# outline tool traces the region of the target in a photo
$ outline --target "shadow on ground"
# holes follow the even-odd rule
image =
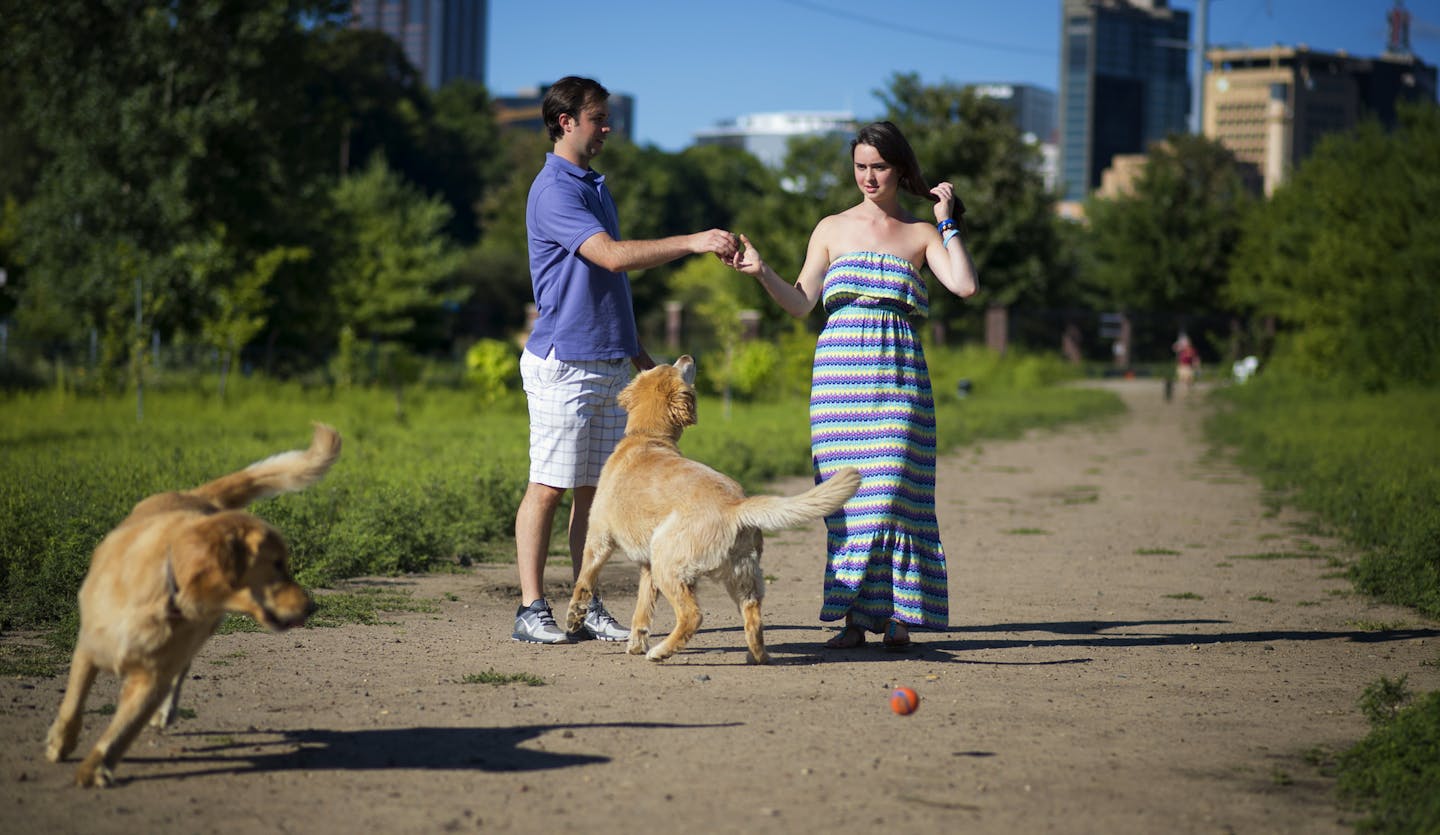
[[[544,734],[560,731],[580,735],[591,728],[631,728],[663,731],[735,727],[738,723],[687,724],[643,722],[535,725],[500,728],[430,727],[366,730],[253,730],[243,733],[194,731],[169,735],[174,739],[197,738],[208,743],[186,748],[181,756],[158,758],[130,757],[125,762],[175,765],[183,770],[131,777],[125,781],[172,780],[192,777],[284,771],[447,770],[476,770],[494,772],[522,772],[551,770],[611,761],[609,756],[552,752],[519,746]]]

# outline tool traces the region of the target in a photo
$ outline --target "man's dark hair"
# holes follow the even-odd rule
[[[567,115],[578,120],[582,111],[589,106],[607,101],[609,97],[609,91],[595,80],[576,76],[567,76],[553,83],[545,93],[542,104],[542,114],[551,142],[558,139],[564,134],[560,124],[560,115]]]

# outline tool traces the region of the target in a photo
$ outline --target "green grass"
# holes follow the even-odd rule
[[[1183,600],[1204,600],[1205,598],[1198,594],[1191,592],[1185,592],[1183,593],[1176,593],[1163,595],[1164,598]]]
[[[528,673],[499,673],[492,668],[482,673],[465,674],[462,679],[462,683],[469,684],[488,684],[497,686],[509,684],[524,684],[528,686],[543,686],[548,683],[542,678],[536,675]]]
[[[1153,555],[1160,555],[1164,556],[1173,555],[1180,555],[1182,552],[1166,548],[1142,548],[1135,549],[1135,554],[1144,556]]]
[[[270,455],[308,445],[313,419],[338,427],[344,444],[340,460],[322,482],[301,493],[260,501],[250,509],[285,533],[298,581],[309,587],[330,588],[348,578],[443,570],[483,561],[514,561],[513,520],[527,481],[528,419],[523,401],[513,396],[488,405],[466,390],[418,387],[407,392],[402,416],[390,391],[314,387],[236,376],[224,403],[208,393],[147,388],[143,421],[137,421],[133,396],[87,396],[55,391],[0,395],[0,616],[0,632],[54,630],[65,652],[76,631],[75,596],[96,543],[146,494],[197,485]],[[935,377],[938,434],[942,453],[964,448],[983,438],[1014,438],[1029,429],[1119,413],[1124,404],[1110,392],[1048,384],[1065,370],[1057,361],[997,360],[982,351],[930,351]],[[802,394],[771,402],[733,403],[728,420],[719,401],[702,397],[699,425],[686,432],[681,445],[686,454],[727,473],[753,492],[777,478],[811,473],[807,397]],[[374,601],[321,601],[317,622],[376,622]],[[0,658],[0,669],[50,665],[40,654],[28,660]],[[975,394],[962,400],[953,391],[959,375],[977,380]],[[247,618],[231,617],[221,627],[225,632],[259,629]],[[557,516],[557,527],[568,517],[568,504]]]
[[[424,599],[415,599],[408,590],[394,591],[372,587],[363,587],[352,591],[315,595],[316,611],[307,623],[307,627],[336,627],[349,624],[377,625],[390,622],[381,620],[380,612],[412,612],[431,613],[439,611],[437,602]]]
[[[1049,531],[1043,529],[1031,527],[1023,527],[1019,528],[1009,529],[1003,532],[1012,535],[1050,535]]]
[[[1401,389],[1378,393],[1300,383],[1278,373],[1223,392],[1221,409],[1207,427],[1212,439],[1236,447],[1240,464],[1258,474],[1270,496],[1314,513],[1316,521],[1297,524],[1296,534],[1337,533],[1364,551],[1349,574],[1360,590],[1384,601],[1412,607],[1432,618],[1440,618],[1440,436],[1434,416],[1440,413],[1440,387]]]
[[[1369,735],[1337,758],[1339,797],[1366,815],[1357,828],[1361,831],[1379,833],[1430,833],[1440,831],[1440,690],[1411,701],[1403,676],[1398,682],[1383,678],[1371,685],[1360,699],[1360,709],[1373,723]]]

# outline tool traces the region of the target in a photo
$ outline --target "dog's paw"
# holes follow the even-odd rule
[[[756,665],[766,665],[770,663],[771,657],[767,652],[762,652],[758,657],[747,654],[747,664]]]
[[[60,762],[74,749],[78,733],[67,733],[65,729],[55,726],[47,733],[45,752],[46,759],[51,762]]]
[[[77,770],[75,774],[75,785],[82,788],[107,788],[115,785],[115,779],[112,769],[100,763],[93,763],[88,758]]]
[[[674,653],[663,644],[646,653],[646,657],[653,662],[662,662],[669,658]]]
[[[167,701],[162,703],[156,710],[152,716],[148,724],[155,729],[163,730],[169,727],[173,722],[174,716]]]
[[[567,612],[566,621],[566,632],[571,634],[578,633],[583,626],[586,613],[586,606],[578,603],[572,603]]]
[[[633,630],[627,645],[627,653],[633,655],[646,655],[648,648],[648,641],[645,635]]]

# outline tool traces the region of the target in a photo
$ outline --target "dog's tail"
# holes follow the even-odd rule
[[[240,509],[255,501],[274,495],[301,490],[317,482],[324,476],[339,457],[341,446],[340,434],[332,427],[318,422],[314,424],[314,433],[309,449],[283,452],[255,463],[242,470],[217,479],[188,492],[206,499],[224,509]]]
[[[803,524],[831,513],[838,509],[855,494],[861,483],[860,473],[855,468],[847,467],[836,472],[832,477],[801,494],[791,497],[767,496],[755,496],[745,499],[739,507],[738,517],[743,524],[769,531],[775,531]]]

